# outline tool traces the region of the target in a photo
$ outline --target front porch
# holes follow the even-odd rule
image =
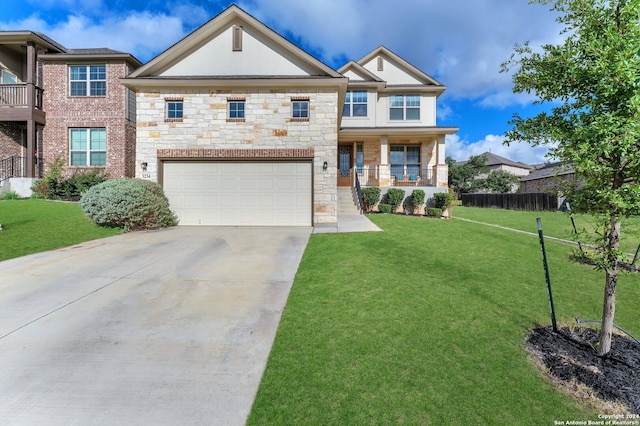
[[[352,167],[351,169],[339,171],[339,186],[355,186],[356,175],[361,187],[432,187],[438,186],[434,178],[437,174],[435,168],[401,168],[390,165],[367,165],[360,167]]]
[[[379,187],[383,188],[396,187],[434,187],[443,188],[448,186],[448,167],[444,159],[444,135],[419,138],[390,138],[386,137],[364,138],[358,141],[340,141],[338,146],[337,173],[337,186],[356,186],[356,176],[360,187]]]

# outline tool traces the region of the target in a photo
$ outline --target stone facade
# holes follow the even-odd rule
[[[44,128],[43,135],[45,147],[43,154],[46,172],[47,166],[57,157],[65,158],[68,165],[70,160],[69,134],[70,128],[105,128],[107,136],[107,157],[105,171],[112,177],[130,177],[134,176],[135,152],[135,114],[130,113],[129,90],[120,84],[119,79],[129,74],[132,70],[123,59],[116,61],[105,61],[107,84],[106,97],[69,97],[69,64],[65,61],[45,61],[42,67],[44,95],[43,105],[47,115],[47,124]],[[88,170],[94,167],[75,167],[67,166],[67,174],[69,175],[78,170]]]
[[[166,89],[137,93],[137,121],[136,176],[159,181],[162,157],[163,150],[219,150],[237,150],[248,151],[247,155],[237,156],[245,159],[264,158],[264,150],[276,150],[276,155],[268,158],[291,159],[286,152],[313,149],[313,205],[314,223],[335,223],[337,219],[336,207],[337,203],[336,172],[338,117],[338,92],[334,89],[270,90],[266,89],[215,91],[191,88],[177,91]],[[308,121],[299,121],[291,118],[291,98],[309,99],[310,117]],[[245,121],[227,121],[227,103],[229,98],[245,100]],[[183,121],[165,120],[166,100],[183,100]],[[324,161],[333,166],[323,171]],[[148,164],[146,172],[140,167],[143,162]]]

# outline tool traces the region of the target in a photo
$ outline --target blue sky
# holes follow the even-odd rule
[[[512,94],[511,76],[499,73],[501,63],[508,59],[515,44],[529,41],[534,45],[561,42],[560,28],[546,5],[528,5],[528,0],[346,0],[238,0],[236,4],[293,42],[334,68],[338,68],[351,59],[357,60],[382,44],[448,87],[438,101],[438,125],[460,127],[460,132],[447,138],[447,154],[458,161],[487,151],[530,164],[545,162],[545,147],[532,148],[527,143],[517,143],[507,147],[502,144],[511,117],[516,111],[525,116],[535,112],[531,96]],[[0,30],[30,30],[43,32],[68,48],[107,47],[131,53],[142,61],[146,62],[219,13],[233,2],[220,0],[185,0],[181,2],[162,0],[21,0],[4,9],[0,17]]]

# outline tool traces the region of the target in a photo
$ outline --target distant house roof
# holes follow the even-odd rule
[[[550,163],[532,171],[529,175],[520,178],[521,181],[529,181],[533,180],[542,179],[563,175],[575,173],[572,163],[554,162],[556,163]]]
[[[524,163],[520,162],[516,162],[501,156],[489,152],[484,153],[477,156],[485,156],[486,160],[485,165],[490,167],[493,166],[505,165],[513,167],[516,167],[532,171],[533,167]],[[456,164],[464,164],[468,161],[461,161]]]
[[[494,154],[490,152],[486,152],[481,154],[487,158],[485,165],[489,166],[493,166],[504,165],[526,169],[531,171],[532,166],[520,162],[516,162],[501,156]]]
[[[76,49],[67,49],[62,53],[44,54],[39,57],[44,60],[56,61],[79,60],[95,60],[116,59],[124,60],[130,63],[136,68],[140,67],[142,64],[139,60],[129,53],[119,51],[108,48],[80,48]]]

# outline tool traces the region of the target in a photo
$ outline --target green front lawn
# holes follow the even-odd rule
[[[441,220],[395,215],[369,215],[370,219],[383,229],[383,233],[313,234],[296,276],[248,424],[434,424],[553,424],[554,420],[597,420],[597,413],[590,412],[552,388],[529,361],[522,344],[528,329],[537,324],[550,322],[538,237],[458,220]],[[571,246],[550,241],[546,244],[559,323],[575,326],[574,318],[600,318],[604,276],[588,267],[567,261]],[[640,275],[621,274],[619,278],[616,323],[640,336],[637,308],[640,304]],[[493,211],[494,220],[501,222],[504,211]],[[462,216],[461,208],[453,214]]]
[[[0,234],[0,261],[35,253],[69,246],[90,240],[111,236],[123,232],[119,229],[99,227],[86,217],[77,203],[70,203],[45,200],[30,200],[0,200],[0,222],[4,229]]]
[[[537,233],[536,218],[540,217],[544,235],[569,240],[574,240],[574,233],[569,214],[560,212],[547,212],[504,210],[470,207],[455,207],[453,217],[468,219],[486,223],[495,224],[520,230]],[[628,253],[634,254],[640,242],[640,217],[632,217],[621,220],[621,249]],[[592,229],[593,218],[587,214],[573,214],[577,230]]]

